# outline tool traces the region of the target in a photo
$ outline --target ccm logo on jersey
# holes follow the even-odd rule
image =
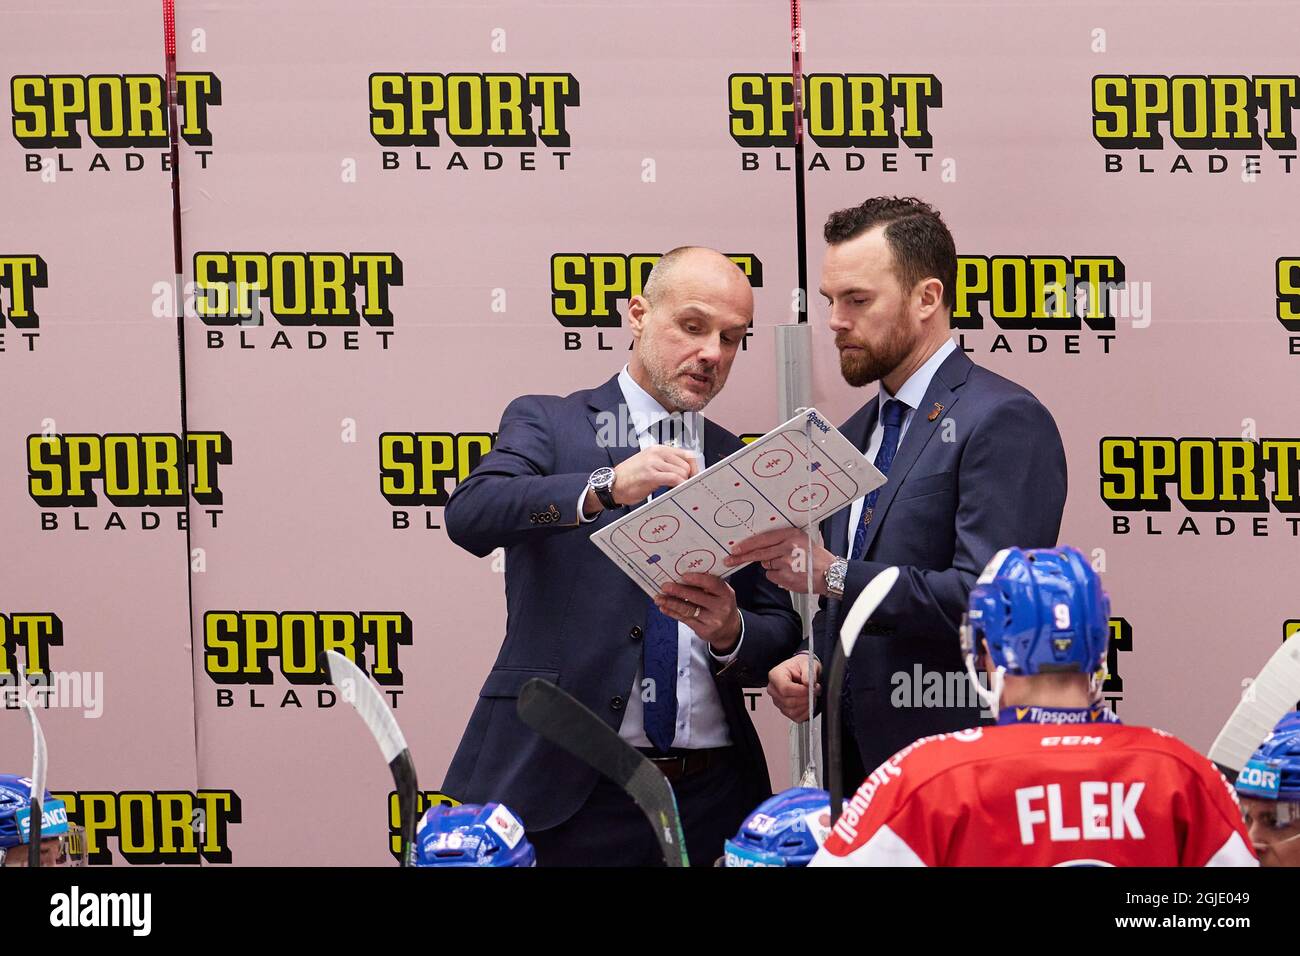
[[[1048,736],[1042,738],[1040,743],[1042,747],[1063,746],[1096,745],[1101,745],[1104,741],[1103,737],[1093,736]]]
[[[1144,832],[1136,813],[1137,804],[1146,785],[1141,782],[1129,784],[1097,781],[1081,781],[1079,785],[1077,825],[1067,826],[1060,784],[1021,788],[1014,791],[1021,843],[1026,846],[1034,844],[1038,837],[1037,827],[1046,823],[1051,842],[1072,842],[1080,840],[1144,839]]]

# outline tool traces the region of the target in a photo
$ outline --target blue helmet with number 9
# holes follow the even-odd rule
[[[1091,676],[1104,669],[1109,637],[1110,603],[1097,575],[1082,554],[1071,546],[1028,550],[1013,548],[1002,550],[989,562],[969,596],[968,626],[963,629],[963,651],[969,656],[978,654],[981,640],[986,642],[994,665],[1011,675],[1026,676],[1050,673],[1079,673]]]
[[[536,853],[526,837],[523,824],[505,805],[493,802],[485,805],[467,804],[452,806],[441,804],[429,808],[417,827],[414,867],[530,867],[536,865]]]
[[[800,867],[807,866],[830,830],[829,814],[831,798],[826,790],[800,787],[784,791],[765,800],[744,821],[735,837],[725,842],[724,867]]]

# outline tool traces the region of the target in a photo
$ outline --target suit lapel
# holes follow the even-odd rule
[[[949,415],[959,396],[956,390],[964,383],[972,363],[959,347],[942,363],[932,379],[919,408],[914,411],[890,469],[887,483],[880,490],[871,521],[867,528],[863,554],[868,555],[876,533],[907,475],[943,420]]]
[[[611,466],[615,467],[640,450],[636,434],[629,415],[617,374],[590,393],[588,418],[596,434],[598,442],[605,448],[609,456]]]
[[[737,443],[719,426],[706,417],[704,421],[703,436],[703,455],[706,469],[711,467],[740,448],[743,443]]]

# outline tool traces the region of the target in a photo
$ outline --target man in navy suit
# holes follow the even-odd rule
[[[741,687],[763,687],[770,669],[796,651],[801,629],[787,593],[766,580],[756,564],[724,580],[715,574],[683,575],[682,584],[668,583],[654,602],[589,540],[592,532],[741,447],[739,439],[699,414],[723,386],[753,316],[750,282],[733,262],[714,250],[686,246],[663,256],[627,309],[635,347],[629,365],[603,385],[564,397],[531,395],[513,400],[503,415],[495,446],[451,496],[444,515],[449,538],[478,557],[506,548],[507,634],[445,778],[444,792],[467,802],[503,801],[521,816],[542,865],[654,865],[662,862],[651,826],[622,790],[526,727],[515,714],[519,689],[534,675],[550,679],[578,699],[656,763],[675,788],[689,855],[696,863],[712,863],[748,813],[771,793],[765,758],[746,709]]]
[[[896,564],[901,577],[863,632],[847,670],[842,707],[845,792],[853,792],[868,772],[918,737],[975,726],[981,716],[958,676],[962,669],[958,630],[969,592],[989,559],[1003,547],[1043,548],[1056,545],[1066,494],[1066,461],[1059,433],[1050,412],[1026,389],[971,362],[950,337],[957,262],[953,238],[937,211],[920,200],[880,197],[832,214],[825,225],[826,253],[820,278],[845,380],[855,388],[879,381],[879,392],[840,428],[888,478],[886,485],[822,523],[822,545],[811,554],[814,589],[821,596],[813,630],[818,678],[839,630],[840,618],[875,574]],[[728,562],[762,561],[772,581],[794,592],[807,591],[806,538],[799,530],[756,535],[737,546]],[[807,657],[789,659],[771,671],[768,692],[791,720],[807,720]]]

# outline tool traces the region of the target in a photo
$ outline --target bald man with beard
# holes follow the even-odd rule
[[[450,497],[444,517],[450,539],[478,557],[506,548],[506,636],[446,776],[443,791],[466,802],[503,801],[519,814],[542,865],[658,865],[663,862],[651,825],[621,789],[523,725],[515,711],[519,690],[529,678],[542,677],[567,690],[655,763],[674,786],[691,859],[711,863],[751,809],[772,793],[765,758],[745,707],[742,687],[764,687],[769,670],[796,650],[800,624],[787,593],[765,579],[757,565],[724,580],[712,574],[687,574],[652,600],[589,540],[593,532],[742,447],[739,438],[703,417],[702,411],[724,386],[753,316],[752,287],[735,263],[712,249],[682,246],[660,258],[627,312],[635,344],[629,364],[602,385],[563,397],[531,395],[513,400],[503,415],[496,445]]]

